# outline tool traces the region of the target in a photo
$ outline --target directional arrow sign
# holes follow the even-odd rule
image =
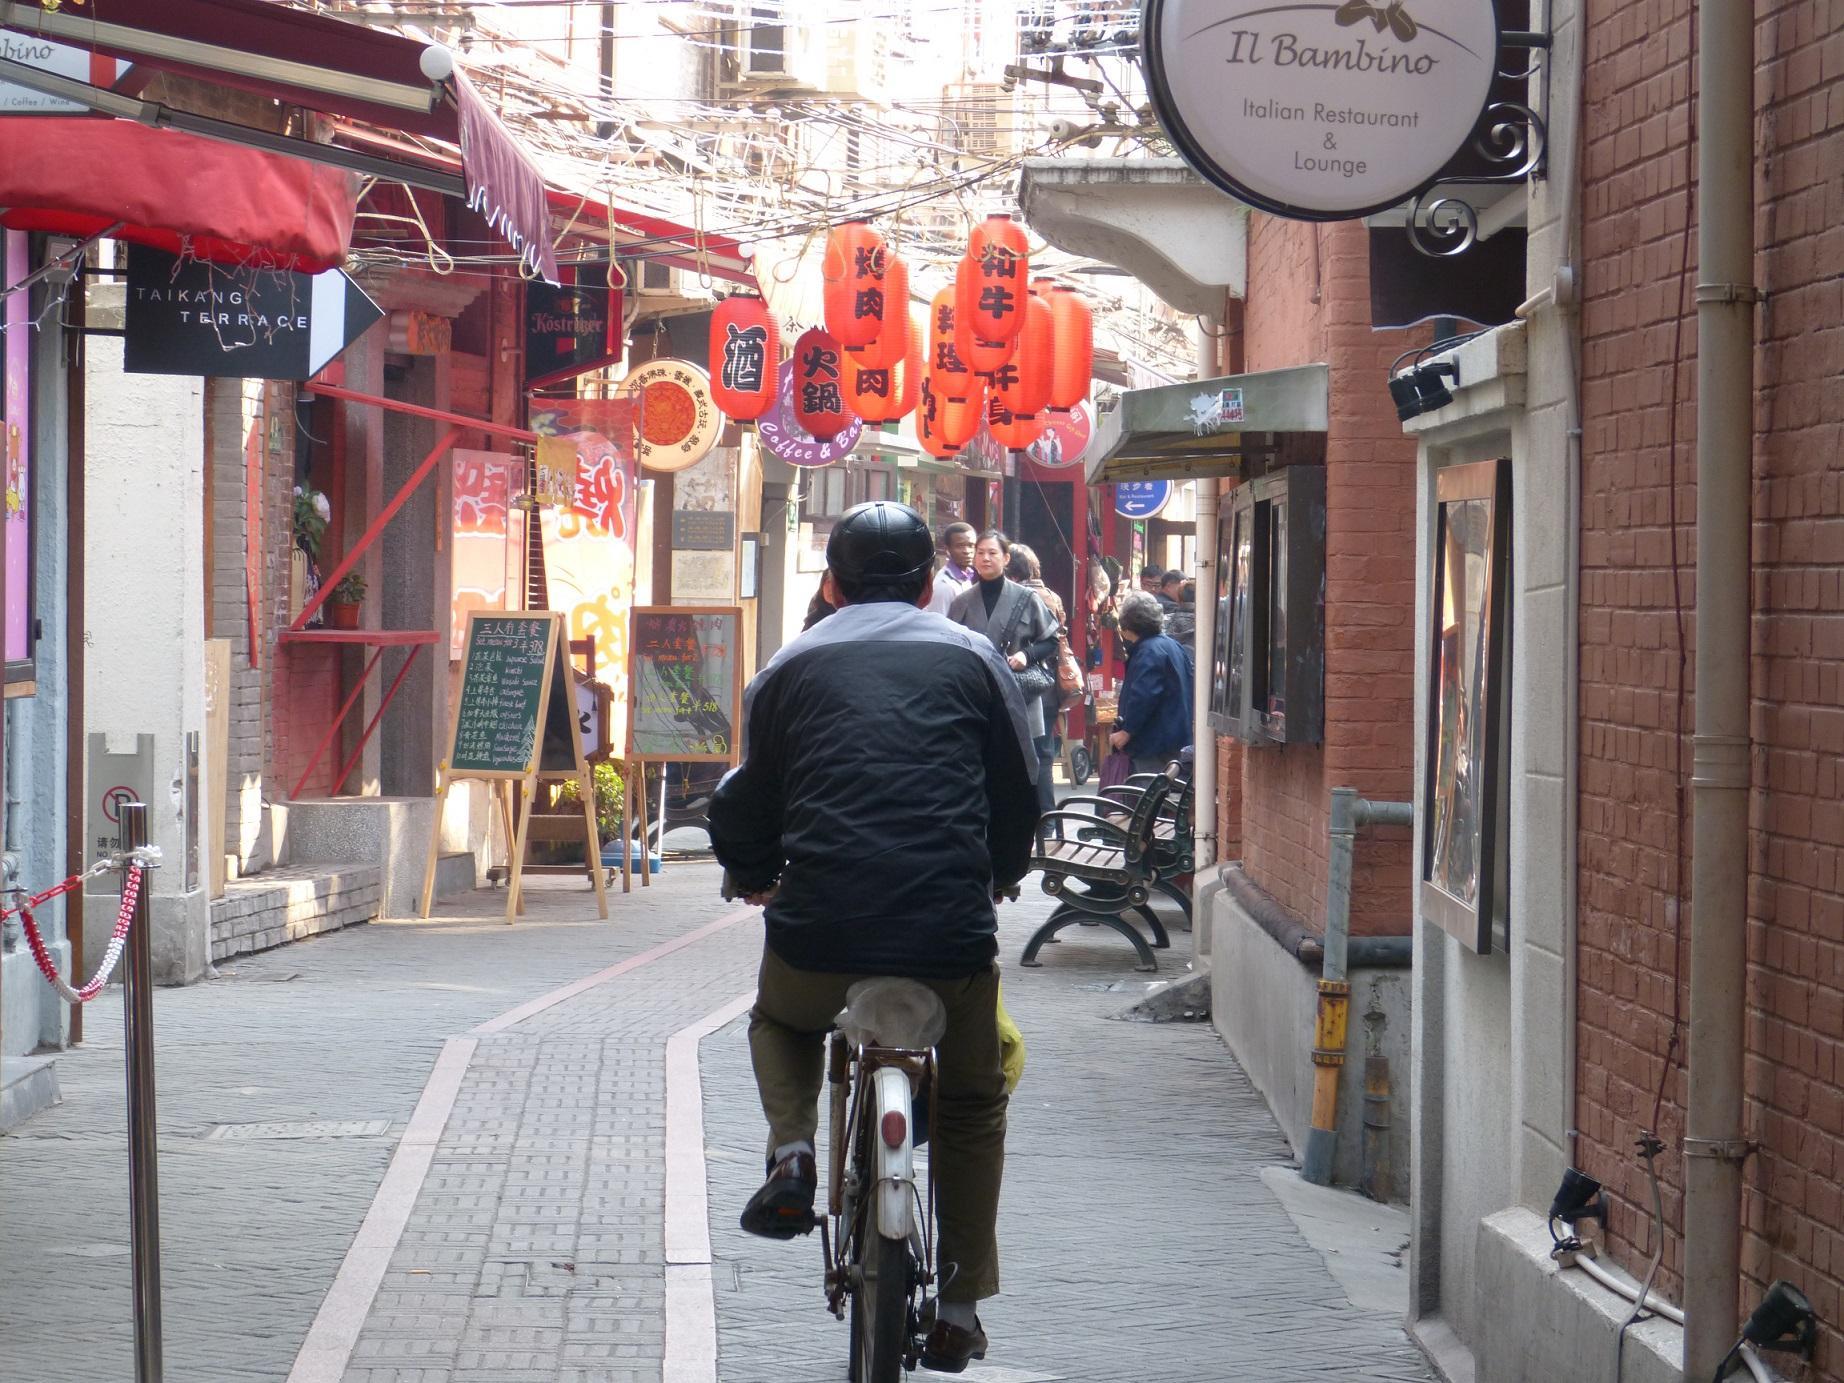
[[[180,258],[149,246],[129,245],[123,366],[125,372],[306,381],[385,315],[382,310],[340,269],[313,275],[248,267],[233,267]]]

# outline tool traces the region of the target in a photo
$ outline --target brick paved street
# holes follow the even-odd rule
[[[498,921],[503,894],[482,893],[433,922],[372,925],[237,961],[217,981],[157,995],[167,1378],[192,1383],[302,1379],[335,1357],[347,1383],[611,1383],[661,1379],[667,1274],[663,1236],[666,1040],[749,991],[761,928],[716,899],[714,866],[672,862],[653,890],[611,900],[612,923],[599,923],[574,883],[542,881],[518,926]],[[1016,951],[1049,902],[1030,893],[1006,911],[1006,1001],[1028,1037],[1031,1064],[1013,1110],[1002,1235],[1008,1293],[985,1312],[994,1354],[968,1383],[1071,1379],[1427,1379],[1423,1364],[1389,1314],[1355,1308],[1260,1177],[1287,1152],[1264,1106],[1208,1027],[1111,1022],[1141,989],[1120,942],[1080,930],[1033,972],[1016,968]],[[0,1383],[131,1378],[119,1000],[95,1004],[86,1046],[58,1063],[66,1101],[0,1144],[0,1272],[12,1311],[0,1318]],[[699,1048],[709,1180],[711,1266],[722,1383],[842,1379],[845,1334],[820,1304],[817,1244],[766,1245],[735,1230],[736,1211],[759,1175],[761,1134],[741,1020],[715,1030]],[[409,1166],[421,1176],[374,1271],[375,1295],[333,1328],[396,1178]],[[455,1079],[424,1143],[411,1116],[447,1071]],[[336,1353],[298,1356],[336,1275],[341,1283],[313,1338]],[[1189,938],[1179,934],[1164,970],[1179,974]]]

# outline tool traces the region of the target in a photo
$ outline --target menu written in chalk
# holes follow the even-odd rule
[[[537,728],[547,660],[552,654],[552,638],[556,625],[552,616],[474,615],[470,621],[464,676],[457,707],[455,738],[449,766],[454,774],[529,774],[535,766]]]
[[[735,761],[739,713],[738,642],[740,611],[735,608],[640,607],[632,611],[629,736],[629,756],[660,761]]]

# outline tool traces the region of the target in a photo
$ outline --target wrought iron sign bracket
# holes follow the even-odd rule
[[[1470,148],[1489,166],[1489,171],[1439,178],[1408,202],[1405,231],[1412,245],[1424,255],[1441,258],[1463,255],[1479,239],[1479,210],[1453,188],[1518,184],[1545,177],[1547,170],[1547,126],[1526,93],[1526,101],[1494,100],[1487,103],[1474,130]],[[1501,33],[1498,77],[1514,81],[1540,80],[1543,87],[1542,109],[1547,110],[1550,66],[1534,57],[1537,51],[1548,52],[1553,38],[1545,32],[1509,29]],[[1521,67],[1511,67],[1507,59],[1517,51],[1527,55]]]

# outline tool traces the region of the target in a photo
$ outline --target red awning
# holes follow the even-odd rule
[[[59,0],[18,0],[0,10],[0,26],[132,59],[142,65],[254,91],[310,108],[344,115],[386,128],[431,135],[458,144],[468,199],[547,280],[559,279],[544,209],[544,181],[537,168],[468,84],[445,49],[342,20],[290,9],[269,0],[89,0],[79,9]]]
[[[343,263],[353,224],[358,179],[341,170],[173,130],[153,130],[130,121],[76,116],[0,116],[0,148],[31,148],[32,158],[0,158],[0,222],[10,227],[83,237],[126,223],[113,236],[221,262],[259,262],[267,267],[315,272]]]

